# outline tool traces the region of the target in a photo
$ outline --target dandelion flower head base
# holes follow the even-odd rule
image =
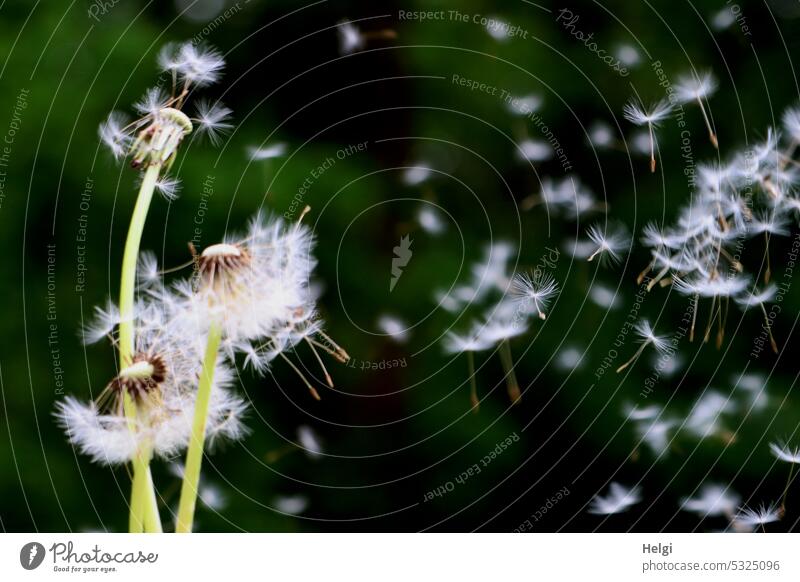
[[[135,168],[157,164],[163,164],[168,168],[174,159],[178,148],[184,137],[192,132],[193,128],[190,118],[185,114],[177,109],[166,107],[153,114],[151,122],[140,132],[131,146],[130,151],[132,156],[131,165]]]
[[[108,386],[115,392],[120,395],[126,392],[136,401],[140,401],[148,394],[156,390],[167,378],[167,369],[165,361],[157,355],[138,354],[134,356],[132,364],[121,370],[119,374]]]

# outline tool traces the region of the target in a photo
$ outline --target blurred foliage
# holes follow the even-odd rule
[[[117,289],[123,239],[135,196],[136,171],[116,165],[98,145],[97,124],[113,109],[126,109],[155,81],[155,53],[167,41],[202,38],[223,50],[229,63],[223,84],[208,90],[234,110],[238,126],[219,150],[194,139],[183,147],[176,167],[184,188],[176,202],[156,201],[148,221],[143,247],[155,250],[167,266],[186,262],[205,181],[214,182],[200,234],[205,245],[240,229],[261,206],[282,215],[307,177],[330,156],[337,161],[312,184],[303,200],[317,235],[322,312],[330,334],[359,362],[406,358],[408,366],[376,371],[329,364],[337,385],[317,404],[285,366],[262,379],[242,371],[241,390],[252,400],[251,435],[242,443],[217,450],[204,467],[204,478],[224,491],[226,509],[201,511],[198,527],[206,531],[420,530],[513,530],[564,486],[571,491],[536,529],[689,529],[701,527],[693,516],[677,511],[678,500],[706,478],[729,483],[748,500],[772,500],[781,493],[788,468],[774,465],[766,443],[798,428],[794,329],[799,306],[796,287],[787,294],[775,331],[783,351],[779,357],[765,351],[749,368],[769,375],[770,407],[735,427],[736,442],[679,442],[668,458],[658,461],[645,449],[634,451],[635,435],[621,413],[624,402],[635,402],[651,369],[649,354],[626,375],[593,376],[626,317],[648,254],[639,248],[620,267],[604,269],[562,255],[555,275],[564,288],[547,321],[512,343],[524,397],[509,408],[499,358],[478,355],[481,413],[469,413],[466,358],[444,356],[438,339],[451,325],[461,330],[469,321],[436,308],[434,292],[466,279],[488,240],[509,240],[520,248],[518,268],[532,268],[546,251],[582,234],[586,226],[551,216],[541,207],[521,213],[518,202],[538,191],[541,178],[564,176],[558,161],[523,166],[515,156],[514,141],[538,130],[511,115],[498,98],[452,84],[455,74],[520,94],[543,95],[542,115],[565,149],[574,171],[634,233],[648,220],[670,221],[691,193],[682,172],[679,131],[668,123],[659,135],[663,174],[646,174],[646,160],[620,151],[594,152],[586,143],[587,126],[604,119],[625,138],[632,133],[620,113],[635,88],[647,101],[662,95],[648,58],[626,78],[619,77],[534,3],[477,1],[339,2],[308,3],[258,0],[227,4],[229,18],[197,21],[179,15],[174,3],[119,2],[93,20],[89,3],[7,1],[2,5],[0,132],[4,132],[20,90],[30,92],[11,151],[0,214],[3,241],[2,398],[4,431],[0,441],[0,519],[5,530],[124,529],[129,482],[125,469],[111,471],[77,456],[51,418],[57,393],[51,348],[59,349],[66,394],[96,395],[115,371],[114,351],[107,345],[83,347],[77,339],[82,322]],[[722,81],[711,107],[724,152],[759,139],[799,94],[791,55],[798,51],[797,23],[753,1],[739,2],[753,37],[733,26],[712,36],[705,23],[725,2],[567,2],[602,47],[633,43],[671,74],[710,66]],[[650,398],[683,412],[707,385],[729,392],[761,326],[755,312],[735,321],[721,350],[708,343],[682,344],[687,372],[661,378]],[[584,504],[612,478],[629,484],[642,480],[647,504],[605,522],[584,512]],[[498,42],[473,22],[398,20],[398,10],[451,10],[499,17],[528,31],[528,38]],[[363,30],[395,29],[398,38],[370,40],[366,51],[342,57],[337,51],[336,25],[342,18],[359,19]],[[663,289],[649,293],[641,310],[671,332],[687,305]],[[424,496],[473,466],[511,434],[521,437],[478,475],[429,502]],[[268,462],[271,453],[290,450],[299,424],[312,425],[325,443],[326,456],[315,461],[295,451]],[[415,223],[422,201],[435,202],[451,216],[446,233],[434,238]],[[414,255],[394,292],[388,293],[392,249],[406,233],[413,238]],[[375,321],[388,312],[415,324],[409,344],[398,345],[381,336]],[[587,300],[588,286],[599,280],[618,290],[623,307],[609,312]],[[266,162],[248,162],[247,146],[287,141],[290,155]],[[569,344],[585,349],[584,366],[567,374],[552,366],[556,353]],[[80,214],[87,214],[86,290],[76,292]],[[310,506],[300,518],[275,511],[276,495],[308,496]],[[178,480],[160,463],[155,467],[157,484],[168,506],[177,503]],[[403,186],[404,167],[428,162],[437,172],[422,186]],[[48,321],[47,245],[55,245],[55,321]],[[697,162],[715,157],[710,144],[695,139]],[[686,110],[694,134],[703,137],[700,113]],[[364,141],[367,150],[337,159],[337,151]],[[799,512],[791,503],[783,527],[791,528]],[[89,179],[92,186],[88,211],[79,205]],[[787,248],[780,241],[772,248],[777,267]],[[299,353],[304,366],[316,370],[310,353]],[[58,343],[47,344],[53,322]]]

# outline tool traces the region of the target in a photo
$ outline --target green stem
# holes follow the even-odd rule
[[[176,533],[191,533],[196,504],[205,437],[208,411],[218,351],[222,335],[222,327],[216,322],[211,324],[208,335],[203,367],[199,382],[195,405],[191,439],[188,448],[180,498],[176,529]]]
[[[120,292],[119,357],[119,364],[122,369],[131,363],[134,355],[134,339],[133,326],[136,270],[142,234],[160,170],[160,164],[149,165],[145,172],[129,227],[123,257]],[[141,532],[149,521],[151,526],[147,531],[160,531],[161,528],[156,506],[152,503],[155,497],[151,479],[149,475],[149,452],[141,451],[133,461],[133,476],[130,507],[129,528],[131,532]],[[136,430],[135,422],[137,414],[135,403],[127,392],[123,396],[123,408],[131,430]],[[150,518],[145,520],[147,513]]]

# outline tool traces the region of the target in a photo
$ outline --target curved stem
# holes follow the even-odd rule
[[[191,533],[193,520],[196,504],[205,437],[208,411],[218,351],[222,335],[222,327],[214,321],[209,329],[203,366],[200,378],[195,404],[192,432],[187,453],[183,480],[181,490],[176,529],[176,533]]]
[[[140,244],[144,227],[160,169],[160,163],[147,167],[142,181],[127,235],[123,257],[120,289],[119,362],[120,368],[129,365],[134,355],[134,341],[133,326],[136,271]],[[157,508],[153,503],[155,496],[149,471],[149,453],[141,450],[133,462],[133,475],[130,506],[129,527],[131,532],[141,532],[149,522],[148,531],[161,531]],[[123,409],[131,430],[136,430],[135,423],[137,413],[135,403],[127,392],[123,396]],[[150,513],[149,520],[144,519]]]

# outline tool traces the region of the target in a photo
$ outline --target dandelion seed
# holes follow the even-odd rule
[[[670,104],[667,100],[662,100],[653,104],[648,108],[634,100],[632,100],[624,106],[624,117],[629,121],[637,125],[646,125],[648,129],[651,173],[655,172],[656,165],[655,156],[655,144],[654,129],[658,127],[660,122],[669,117],[672,108]]]
[[[266,146],[260,147],[248,147],[248,158],[253,161],[259,161],[281,157],[285,155],[288,147],[286,143],[277,143]]]
[[[721,421],[722,415],[734,412],[736,408],[736,404],[729,397],[715,390],[707,390],[694,403],[685,421],[685,428],[701,439],[722,434],[723,428]]]
[[[631,241],[626,229],[621,225],[610,225],[604,233],[598,225],[593,225],[589,229],[587,233],[590,239],[596,246],[595,252],[586,259],[590,262],[599,256],[601,264],[618,263],[621,259],[620,253],[630,247]]]
[[[589,513],[599,515],[608,515],[622,513],[641,501],[641,490],[639,486],[627,487],[616,482],[610,482],[608,494],[604,497],[599,494],[592,499],[588,511]]]
[[[305,454],[311,459],[316,460],[322,458],[324,451],[321,441],[314,430],[309,425],[300,425],[297,430],[297,436],[299,444]]]
[[[226,107],[219,103],[211,103],[207,101],[203,100],[197,103],[196,112],[196,116],[193,120],[198,124],[198,132],[207,135],[213,145],[219,145],[221,137],[233,127],[229,121],[232,111]]]
[[[637,341],[641,344],[633,357],[617,369],[617,374],[636,361],[648,345],[652,345],[657,352],[664,353],[669,349],[669,339],[665,336],[657,336],[648,320],[643,320],[634,325],[634,331],[639,338]]]
[[[569,346],[562,349],[558,352],[554,363],[556,368],[562,371],[568,371],[579,370],[584,367],[583,357],[584,353],[580,348]]]
[[[515,275],[512,284],[512,293],[519,299],[533,304],[533,308],[538,317],[543,320],[546,318],[545,310],[547,310],[549,303],[558,293],[559,289],[558,285],[553,276],[548,273],[543,273],[535,271],[530,274],[523,273]]]
[[[786,110],[782,117],[782,123],[784,131],[789,135],[792,141],[789,153],[790,157],[797,144],[800,144],[800,107],[795,107]]]
[[[99,126],[99,135],[102,141],[109,149],[116,159],[120,159],[126,155],[131,142],[130,136],[126,133],[125,128],[127,124],[127,120],[124,114],[119,112],[112,112],[104,123]]]
[[[739,512],[733,517],[733,523],[737,526],[745,528],[753,528],[758,526],[762,526],[762,530],[765,524],[772,523],[780,520],[782,516],[779,507],[775,503],[768,505],[761,504],[757,509],[743,507],[739,508]]]
[[[729,520],[733,517],[741,501],[741,496],[726,486],[714,483],[704,483],[700,489],[699,494],[695,497],[684,497],[681,501],[681,509],[698,514],[702,518],[721,516],[726,516]]]
[[[713,14],[711,18],[711,27],[718,31],[726,29],[732,25],[735,21],[736,17],[730,7],[726,6]]]
[[[541,96],[536,94],[530,94],[525,96],[509,98],[506,102],[506,107],[512,114],[520,116],[527,116],[539,110],[543,104],[543,100]]]
[[[403,183],[408,186],[415,186],[421,184],[429,179],[432,173],[431,167],[430,169],[425,162],[419,162],[418,164],[405,169],[402,179]]]
[[[591,145],[597,148],[604,148],[613,147],[615,140],[615,135],[611,126],[605,122],[601,121],[596,121],[589,127],[588,134],[588,140]]]
[[[154,87],[147,90],[145,94],[139,101],[134,104],[134,108],[141,116],[154,116],[162,109],[169,106],[169,96],[159,87]]]
[[[749,295],[742,295],[734,298],[742,308],[746,310],[757,306],[761,311],[764,317],[764,327],[767,331],[770,339],[770,343],[774,353],[779,353],[777,344],[772,332],[772,323],[766,309],[765,304],[774,300],[777,294],[777,288],[774,284],[770,284],[759,292],[755,287]]]
[[[354,24],[347,20],[342,20],[337,27],[337,33],[339,41],[339,52],[343,55],[347,55],[365,49],[368,39],[391,39],[396,38],[396,31],[388,29],[377,31],[363,32]]]
[[[162,175],[155,181],[155,189],[166,199],[170,201],[177,199],[182,186],[181,180],[177,178],[164,175]]]
[[[616,309],[619,305],[620,296],[616,291],[599,283],[595,283],[589,290],[589,298],[597,305],[605,309]]]
[[[305,496],[299,495],[294,495],[290,496],[281,496],[274,499],[273,503],[277,511],[291,515],[298,515],[302,513],[307,509],[309,502]]]
[[[519,142],[517,153],[522,160],[534,162],[538,162],[545,161],[552,158],[554,153],[553,149],[547,142],[539,140],[527,139]]]
[[[397,317],[387,315],[383,315],[378,320],[377,324],[379,329],[398,343],[403,343],[408,340],[410,331],[408,325]]]
[[[627,44],[621,44],[614,51],[615,58],[627,67],[637,67],[641,62],[642,58],[640,53],[633,45]]]
[[[443,233],[446,229],[446,225],[439,211],[427,205],[421,207],[417,215],[417,220],[420,226],[427,232],[432,235],[437,236]]]
[[[708,131],[709,138],[714,147],[718,149],[718,142],[717,137],[712,127],[703,102],[709,98],[716,91],[718,84],[712,73],[708,71],[700,75],[694,74],[690,74],[679,77],[675,87],[675,92],[677,97],[680,102],[685,103],[696,101],[700,108]]]
[[[216,83],[219,79],[225,66],[225,61],[221,54],[215,49],[206,45],[187,42],[177,47],[175,53],[161,65],[167,71],[175,71],[179,79],[184,81],[185,90],[192,85],[201,87]]]
[[[778,442],[770,443],[769,448],[774,456],[781,461],[793,464],[800,464],[800,447],[791,448],[785,441],[779,441]]]

